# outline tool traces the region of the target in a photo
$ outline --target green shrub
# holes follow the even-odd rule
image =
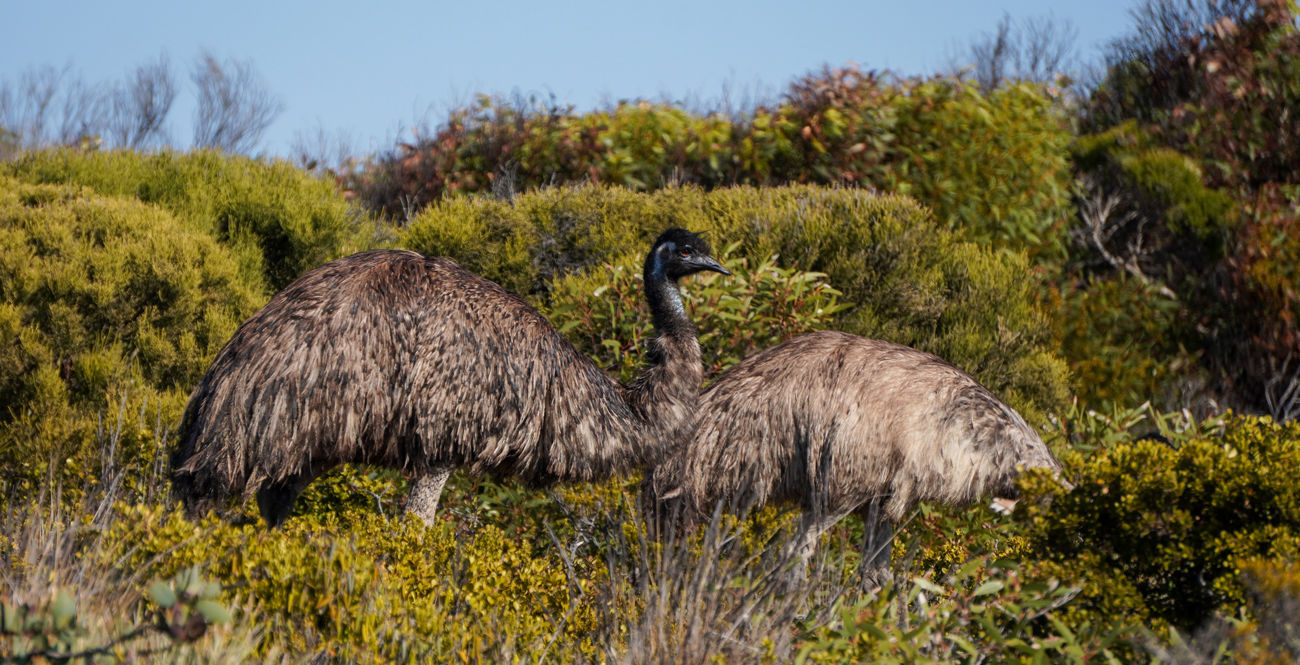
[[[974,82],[957,82],[941,78],[907,83],[891,98],[898,121],[893,129],[897,155],[882,178],[883,189],[912,196],[932,208],[939,223],[971,240],[1005,248],[1026,249],[1045,258],[1059,259],[1064,247],[1064,232],[1069,210],[1069,174],[1068,149],[1071,136],[1063,110],[1039,87],[1026,83],[1004,86],[986,96],[979,93]]]
[[[131,198],[158,206],[192,227],[207,232],[234,251],[247,275],[264,281],[264,290],[278,291],[302,273],[326,261],[364,248],[372,240],[364,235],[365,227],[330,182],[314,178],[285,161],[263,161],[211,151],[139,153],[125,150],[99,152],[60,149],[25,153],[11,163],[0,165],[0,172],[26,182],[85,186],[103,195]]]
[[[1251,315],[1236,311],[1242,304],[1224,296],[1221,269],[1231,237],[1239,231],[1239,214],[1229,196],[1202,183],[1202,171],[1194,160],[1158,144],[1153,136],[1130,122],[1095,135],[1081,137],[1073,149],[1087,186],[1080,187],[1081,210],[1108,199],[1115,205],[1105,217],[1094,211],[1081,215],[1073,233],[1082,241],[1074,247],[1062,293],[1065,352],[1076,375],[1079,395],[1089,404],[1133,406],[1149,399],[1169,409],[1214,399],[1235,403],[1228,382],[1212,380],[1222,369],[1224,352],[1235,344],[1218,338],[1226,322]],[[1207,382],[1215,387],[1206,395]]]
[[[698,334],[707,376],[723,370],[750,353],[774,345],[797,334],[826,328],[833,322],[835,314],[848,306],[838,302],[839,292],[823,281],[825,274],[782,269],[774,265],[771,259],[751,268],[746,258],[731,258],[725,250],[718,257],[734,274],[727,276],[708,274],[692,278],[684,296],[692,320],[709,323]],[[551,295],[553,304],[545,314],[579,349],[627,382],[645,362],[642,356],[654,329],[645,311],[641,267],[643,257],[628,257],[616,265],[607,265],[555,281]]]
[[[827,327],[903,343],[938,354],[969,371],[1037,423],[1065,400],[1063,364],[1049,350],[1051,326],[1038,307],[1037,279],[1022,256],[967,245],[928,222],[924,211],[906,198],[876,196],[854,189],[827,190],[807,186],[763,189],[733,188],[705,192],[695,188],[671,188],[643,195],[620,189],[549,189],[519,196],[511,203],[453,200],[430,206],[413,221],[400,243],[425,254],[452,256],[465,265],[548,308],[558,306],[550,282],[563,274],[624,258],[633,248],[646,248],[659,231],[674,225],[705,232],[715,245],[736,244],[732,255],[758,266],[775,256],[774,268],[822,273],[849,306],[836,314]],[[735,322],[696,320],[702,332],[734,326]],[[601,339],[615,339],[615,331],[595,331]],[[488,229],[509,229],[504,235],[489,235]]]
[[[144,507],[123,508],[105,539],[104,554],[125,568],[162,576],[201,561],[208,573],[232,591],[234,603],[255,609],[244,620],[264,625],[262,649],[301,654],[322,653],[339,662],[419,662],[454,659],[464,662],[501,662],[528,653],[544,653],[549,642],[559,640],[557,651],[591,659],[600,648],[589,637],[595,610],[588,599],[573,595],[564,563],[545,541],[508,537],[500,527],[486,524],[463,531],[453,522],[430,529],[412,518],[389,519],[366,513],[349,515],[346,531],[333,519],[293,519],[283,528],[269,532],[258,523],[241,527],[209,521],[193,526],[177,514]]]
[[[1077,590],[1055,579],[1029,580],[1014,562],[974,558],[947,577],[933,581],[925,577],[894,581],[878,594],[841,608],[839,620],[819,629],[803,644],[795,663],[952,663],[956,662],[1033,663],[1088,663],[1115,659],[1115,643],[1135,631],[1135,626],[1106,627],[1086,623],[1071,625],[1056,617],[1054,611],[1070,602]]]
[[[1179,385],[1190,380],[1193,388],[1198,385],[1195,353],[1187,348],[1196,348],[1195,340],[1186,339],[1192,331],[1180,303],[1160,293],[1155,287],[1123,274],[1116,274],[1108,279],[1094,278],[1062,293],[1062,335],[1061,352],[1070,366],[1075,392],[1082,403],[1103,409],[1110,405],[1131,406],[1150,401],[1169,408],[1187,403]]]
[[[208,236],[181,223],[164,210],[135,201],[108,197],[75,186],[25,185],[4,177],[0,182],[0,320],[0,406],[0,464],[7,480],[33,482],[44,477],[49,464],[84,481],[94,477],[102,460],[95,444],[115,440],[120,458],[107,463],[138,463],[159,445],[142,429],[159,421],[172,428],[187,393],[240,322],[254,311],[262,299],[241,277],[229,253]]]
[[[1292,360],[1300,355],[1300,271],[1300,214],[1299,142],[1289,119],[1300,100],[1300,40],[1295,3],[1288,0],[1260,2],[1153,3],[1135,16],[1139,23],[1133,33],[1115,42],[1107,59],[1108,70],[1084,108],[1084,125],[1093,133],[1079,140],[1079,167],[1090,178],[1133,202],[1115,216],[1138,212],[1130,228],[1114,237],[1115,248],[1132,245],[1140,251],[1127,251],[1151,280],[1163,283],[1180,303],[1181,337],[1195,357],[1191,382],[1209,378],[1201,402],[1288,417],[1296,415],[1300,402],[1280,399],[1296,370]],[[1175,380],[1188,381],[1175,370]]]
[[[1058,254],[1068,201],[1067,146],[1071,135],[1057,100],[1044,89],[1028,85],[1009,86],[985,97],[974,85],[956,78],[903,79],[850,68],[818,71],[792,82],[780,103],[737,116],[692,113],[670,104],[622,103],[611,109],[579,114],[570,107],[520,105],[481,96],[474,105],[456,111],[431,135],[382,155],[351,178],[349,186],[373,209],[390,217],[410,218],[411,213],[455,193],[528,191],[553,185],[592,183],[650,191],[687,182],[708,189],[738,185],[771,186],[801,183],[860,186],[911,195],[934,210],[939,223],[969,239],[1011,249]]]
[[[1184,435],[1168,432],[1172,444],[1148,438],[1102,450],[1087,460],[1069,454],[1065,460],[1076,486],[1073,491],[1052,497],[1052,501],[1031,506],[1022,515],[1034,551],[1051,574],[1080,583],[1084,590],[1072,611],[1097,617],[1124,616],[1190,631],[1219,611],[1231,617],[1247,602],[1239,572],[1244,559],[1293,560],[1300,554],[1300,488],[1293,475],[1300,462],[1300,423],[1277,424],[1265,417],[1233,416],[1226,420],[1221,435],[1203,436],[1193,429]],[[1034,491],[1053,493],[1049,481]]]

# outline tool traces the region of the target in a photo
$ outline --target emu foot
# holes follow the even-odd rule
[[[870,567],[862,571],[860,579],[860,590],[864,593],[874,593],[878,591],[887,583],[893,581],[894,577],[888,566],[884,567]]]

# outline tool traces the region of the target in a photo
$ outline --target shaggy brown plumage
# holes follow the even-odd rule
[[[274,526],[286,517],[298,492],[315,477],[342,462],[368,463],[413,471],[426,494],[416,502],[423,518],[431,520],[441,486],[451,468],[513,475],[534,483],[596,479],[658,462],[677,428],[688,420],[698,395],[702,371],[695,331],[681,306],[676,279],[699,270],[726,272],[711,256],[706,241],[675,228],[662,234],[647,257],[645,286],[658,333],[651,350],[652,362],[635,384],[623,387],[567,342],[547,320],[517,296],[443,258],[432,258],[408,251],[368,251],[330,262],[301,276],[240,327],[192,393],[184,416],[181,442],[172,457],[173,489],[192,514],[231,496],[257,495],[265,519]]]
[[[1034,430],[1013,410],[967,374],[939,357],[912,348],[838,332],[818,332],[797,337],[751,356],[722,374],[702,393],[694,428],[681,449],[656,469],[649,489],[660,499],[680,498],[694,516],[707,515],[720,500],[741,507],[779,502],[796,503],[804,512],[800,536],[790,554],[806,560],[821,533],[848,514],[859,512],[869,521],[867,532],[876,542],[867,559],[876,562],[875,581],[887,574],[889,534],[920,500],[967,506],[987,494],[1012,496],[1018,467],[1060,469],[1060,464]]]

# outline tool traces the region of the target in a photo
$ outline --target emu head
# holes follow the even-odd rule
[[[1002,483],[994,489],[990,507],[994,511],[1003,514],[1010,514],[1022,496],[1016,481],[1021,472],[1030,469],[1045,469],[1051,471],[1057,482],[1068,491],[1074,487],[1062,474],[1063,466],[1042,440],[1037,435],[1023,439],[1017,447],[1018,456],[1015,472],[1007,475]]]
[[[645,270],[646,276],[655,275],[675,282],[682,277],[702,271],[712,271],[727,275],[732,274],[712,257],[710,244],[700,235],[679,228],[673,228],[665,231],[656,239],[646,260]]]

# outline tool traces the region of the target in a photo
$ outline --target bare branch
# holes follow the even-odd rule
[[[1013,48],[1010,42],[1012,26],[1009,14],[1004,14],[997,27],[996,33],[992,36],[986,35],[984,41],[972,44],[971,53],[975,61],[975,76],[977,84],[986,93],[995,89],[1004,81],[1009,49]]]
[[[65,145],[78,145],[85,141],[97,141],[103,132],[108,107],[110,106],[109,96],[101,86],[92,85],[77,77],[68,83],[62,95],[63,101],[57,136],[51,137],[49,142]],[[37,144],[44,144],[48,140],[41,140]]]
[[[350,171],[355,167],[357,160],[355,156],[358,152],[355,146],[355,141],[351,134],[343,130],[339,130],[331,134],[320,124],[313,130],[296,132],[290,146],[290,153],[304,169],[314,172],[340,174]]]
[[[1271,416],[1278,422],[1286,422],[1300,417],[1300,362],[1293,363],[1293,354],[1289,353],[1280,363],[1274,355],[1269,357],[1270,375],[1265,384],[1265,400]]]
[[[251,62],[229,60],[223,63],[206,51],[198,58],[191,76],[198,93],[198,106],[195,113],[194,144],[198,147],[215,148],[231,152],[247,152],[259,143],[264,132],[283,110],[283,105],[263,84],[252,68]]]
[[[155,61],[138,66],[128,80],[118,85],[112,94],[112,110],[107,130],[114,145],[138,150],[166,142],[162,127],[178,94],[177,83],[167,57],[163,55]]]
[[[0,88],[0,124],[14,136],[19,147],[40,146],[51,141],[46,131],[50,121],[49,115],[66,71],[47,66],[40,68],[32,68],[22,74],[16,84],[10,84],[7,80]]]
[[[987,94],[1009,81],[1027,81],[1046,84],[1055,82],[1058,75],[1069,75],[1072,79],[1078,30],[1067,20],[1058,20],[1050,16],[1033,17],[1017,22],[1008,14],[1004,14],[993,34],[986,33],[971,44],[969,56],[973,61],[975,83]]]
[[[1152,279],[1142,271],[1137,259],[1149,252],[1143,245],[1143,229],[1146,223],[1138,211],[1127,205],[1119,194],[1106,191],[1091,178],[1085,176],[1080,178],[1076,191],[1077,205],[1083,230],[1071,233],[1091,247],[1114,269],[1128,273],[1144,284],[1155,289],[1162,295],[1172,300],[1178,300],[1177,295],[1167,286]],[[1137,221],[1137,228],[1133,230],[1123,257],[1110,250],[1109,245],[1115,235]]]
[[[18,83],[0,82],[0,126],[6,130],[3,147],[7,150],[43,147],[53,145],[99,145],[101,141],[113,147],[141,148],[163,142],[161,128],[177,94],[177,85],[164,56],[157,61],[140,66],[123,82],[89,83],[65,69],[46,67],[30,69],[20,76]]]
[[[1057,21],[1048,15],[1027,18],[1022,24],[1022,31],[1024,40],[1017,64],[1019,78],[1040,82],[1050,82],[1059,74],[1067,74],[1066,70],[1072,68],[1075,46],[1078,36],[1078,30],[1068,21]]]

